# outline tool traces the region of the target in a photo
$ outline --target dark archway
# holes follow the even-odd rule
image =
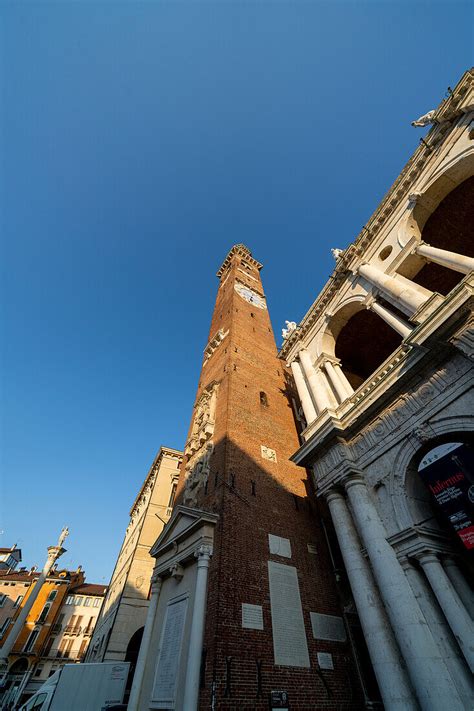
[[[21,657],[14,662],[7,673],[12,674],[21,674],[25,673],[28,669],[28,661],[26,657]]]
[[[353,388],[357,389],[400,345],[402,337],[389,326],[376,314],[364,308],[352,315],[340,331],[335,344],[335,356],[340,359],[342,369]]]
[[[423,241],[429,245],[474,258],[474,176],[467,179],[454,189],[445,197],[427,220],[421,234]],[[434,263],[425,263],[413,278],[414,282],[424,287],[445,295],[449,293],[464,276],[459,273]]]
[[[130,667],[126,686],[124,702],[128,702],[139,652],[144,630],[144,627],[141,627],[133,634],[128,644],[124,661],[130,662]]]

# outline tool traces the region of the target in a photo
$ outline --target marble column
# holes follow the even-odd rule
[[[472,619],[474,619],[474,592],[467,581],[454,558],[450,557],[443,557],[442,564],[447,575],[469,614]]]
[[[162,583],[162,579],[154,574],[151,583],[151,593],[146,620],[135,670],[127,710],[130,711],[138,711],[140,694],[151,641],[154,624],[156,616]]]
[[[343,382],[339,377],[333,364],[330,360],[323,360],[323,366],[331,383],[336,391],[341,403],[347,399],[348,395],[347,390]]]
[[[310,354],[306,349],[301,349],[298,354],[301,365],[307,381],[309,384],[318,414],[319,414],[325,409],[329,407],[329,402],[324,383],[322,381],[321,374],[314,368]]]
[[[405,338],[411,333],[413,329],[408,323],[385,307],[374,300],[366,307],[375,313],[392,328],[404,338]]]
[[[198,707],[201,662],[204,634],[208,573],[210,558],[212,554],[211,546],[202,545],[195,554],[197,559],[197,573],[189,645],[189,649],[184,692],[183,708],[187,711],[196,711]]]
[[[415,253],[427,259],[427,260],[461,273],[467,274],[474,269],[474,258],[468,257],[457,253],[434,247],[428,244],[422,242],[415,247]]]
[[[293,361],[291,363],[291,367],[296,386],[306,420],[308,425],[316,419],[317,415],[310,393],[302,372],[299,362]]]
[[[387,535],[374,504],[369,495],[365,481],[360,475],[355,474],[346,478],[344,483],[361,539],[366,548],[375,578],[383,601],[418,698],[421,708],[428,711],[462,710],[464,706],[431,633],[427,626],[410,585],[392,547],[387,540]]]
[[[433,553],[427,552],[418,555],[419,561],[450,627],[472,672],[474,672],[474,625],[467,611],[450,581],[438,557]]]
[[[400,561],[423,614],[440,651],[459,694],[466,709],[474,708],[474,681],[460,653],[459,647],[429,586],[425,576],[414,562],[405,557]]]
[[[349,381],[346,376],[339,362],[333,362],[334,368],[338,377],[343,384],[346,391],[346,396],[351,397],[354,393],[354,389]]]
[[[393,300],[411,313],[416,312],[426,300],[426,295],[419,292],[416,288],[416,284],[409,286],[405,283],[398,281],[395,277],[388,275],[376,267],[370,264],[364,263],[358,267],[358,273],[378,289],[389,298]]]
[[[407,711],[419,709],[395,639],[369,566],[361,550],[361,545],[344,496],[336,490],[331,490],[326,496],[349,581],[371,660],[386,711]]]

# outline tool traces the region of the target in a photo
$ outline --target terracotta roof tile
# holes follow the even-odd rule
[[[71,589],[71,593],[84,595],[97,596],[105,596],[108,587],[104,585],[94,584],[85,583]]]

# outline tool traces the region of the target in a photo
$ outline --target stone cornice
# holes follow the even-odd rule
[[[355,239],[337,258],[336,267],[328,281],[296,329],[290,333],[280,349],[280,357],[287,359],[294,355],[294,347],[301,338],[305,336],[317,320],[321,316],[341,285],[352,271],[354,264],[354,260],[358,258],[372,241],[376,232],[384,225],[404,196],[408,197],[413,191],[413,184],[427,164],[432,154],[434,147],[439,145],[451,128],[453,121],[463,114],[474,109],[474,68],[466,71],[448,98],[442,101],[434,115],[435,123],[405,166],[362,230]]]
[[[161,446],[159,451],[155,458],[134,502],[129,513],[130,518],[151,479],[157,472],[162,459],[165,456],[178,460],[178,463],[181,464],[183,457],[183,453],[184,452],[163,446]]]
[[[452,554],[452,544],[448,536],[442,531],[426,524],[421,525],[415,525],[412,527],[398,532],[387,539],[394,548],[398,558],[407,557],[416,558],[421,554],[429,552],[444,554]]]
[[[236,255],[241,256],[245,261],[254,266],[259,270],[264,266],[253,258],[251,252],[245,245],[241,244],[237,244],[232,247],[221,266],[216,275],[219,279],[229,266],[231,264],[232,258]]]

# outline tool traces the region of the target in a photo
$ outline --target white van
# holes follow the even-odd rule
[[[52,675],[32,697],[20,707],[19,711],[104,711],[109,706],[122,703],[129,670],[130,662],[105,662],[99,663],[67,664]]]

